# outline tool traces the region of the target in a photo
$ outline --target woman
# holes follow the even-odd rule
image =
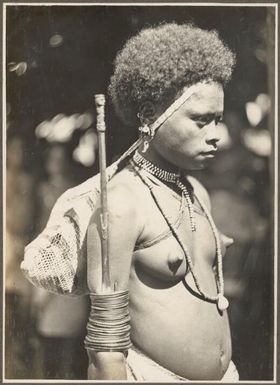
[[[109,253],[111,282],[118,291],[129,291],[129,308],[132,346],[127,353],[119,351],[106,351],[87,345],[90,360],[89,379],[172,380],[236,380],[238,376],[231,359],[231,336],[226,311],[227,301],[223,295],[223,280],[221,266],[221,259],[227,245],[218,234],[209,212],[210,204],[207,192],[196,179],[187,176],[189,171],[202,169],[216,153],[219,139],[217,126],[222,118],[224,103],[223,87],[229,79],[234,61],[233,55],[222,43],[215,32],[207,32],[189,25],[168,24],[145,30],[130,40],[118,55],[114,74],[111,80],[110,91],[115,109],[122,121],[132,126],[139,126],[144,142],[129,162],[108,184],[109,220]],[[100,294],[102,285],[100,268],[102,231],[100,224],[100,209],[97,208],[90,221],[88,232],[88,283],[90,292]],[[183,96],[187,99],[161,124],[156,133],[152,132],[151,127],[167,108]],[[88,332],[92,330],[90,320]]]
[[[238,379],[238,374],[231,360],[231,339],[226,309],[228,304],[223,292],[222,257],[230,241],[219,234],[211,217],[209,197],[202,185],[193,177],[188,176],[189,171],[203,169],[217,152],[219,137],[217,127],[222,117],[224,105],[224,87],[230,79],[235,57],[213,31],[204,31],[191,25],[166,24],[144,30],[129,40],[117,57],[110,87],[110,94],[116,111],[123,123],[135,129],[140,126],[141,145],[108,184],[109,226],[109,274],[115,294],[102,293],[102,269],[101,256],[103,229],[100,223],[100,201],[94,207],[93,188],[90,180],[72,190],[57,203],[45,232],[27,248],[22,268],[32,283],[61,292],[74,294],[85,290],[85,266],[81,262],[87,252],[87,282],[92,304],[87,330],[86,345],[89,358],[89,379],[105,379],[151,381],[221,380],[230,382]],[[67,219],[67,225],[61,225],[62,217]]]

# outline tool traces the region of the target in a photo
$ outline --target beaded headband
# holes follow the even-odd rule
[[[153,135],[159,127],[179,109],[194,93],[198,91],[201,86],[209,82],[210,81],[203,81],[198,83],[197,83],[187,88],[185,92],[168,107],[163,114],[159,116],[154,123],[152,123],[149,127],[152,134]]]

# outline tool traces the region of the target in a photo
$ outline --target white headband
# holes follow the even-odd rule
[[[153,123],[149,126],[152,133],[155,133],[158,128],[170,117],[174,114],[173,113],[179,109],[194,93],[198,91],[201,86],[207,83],[207,81],[203,81],[193,85],[186,89],[186,91],[177,99],[172,103],[170,107],[168,107],[166,111]]]

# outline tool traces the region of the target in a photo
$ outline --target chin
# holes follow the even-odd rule
[[[182,168],[183,170],[188,171],[197,171],[205,169],[208,166],[204,163],[200,163],[202,162],[199,163],[186,166],[185,164]]]

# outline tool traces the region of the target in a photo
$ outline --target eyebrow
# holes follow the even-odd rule
[[[193,112],[189,112],[191,118],[207,117],[212,118],[223,117],[223,111],[214,113],[206,113],[208,112],[203,113]]]
[[[186,110],[191,114],[199,115],[216,114],[222,114],[224,110],[223,108],[223,106],[221,110],[210,109],[212,107],[203,105],[204,104],[197,105],[194,107],[190,104],[188,105],[186,105]]]

